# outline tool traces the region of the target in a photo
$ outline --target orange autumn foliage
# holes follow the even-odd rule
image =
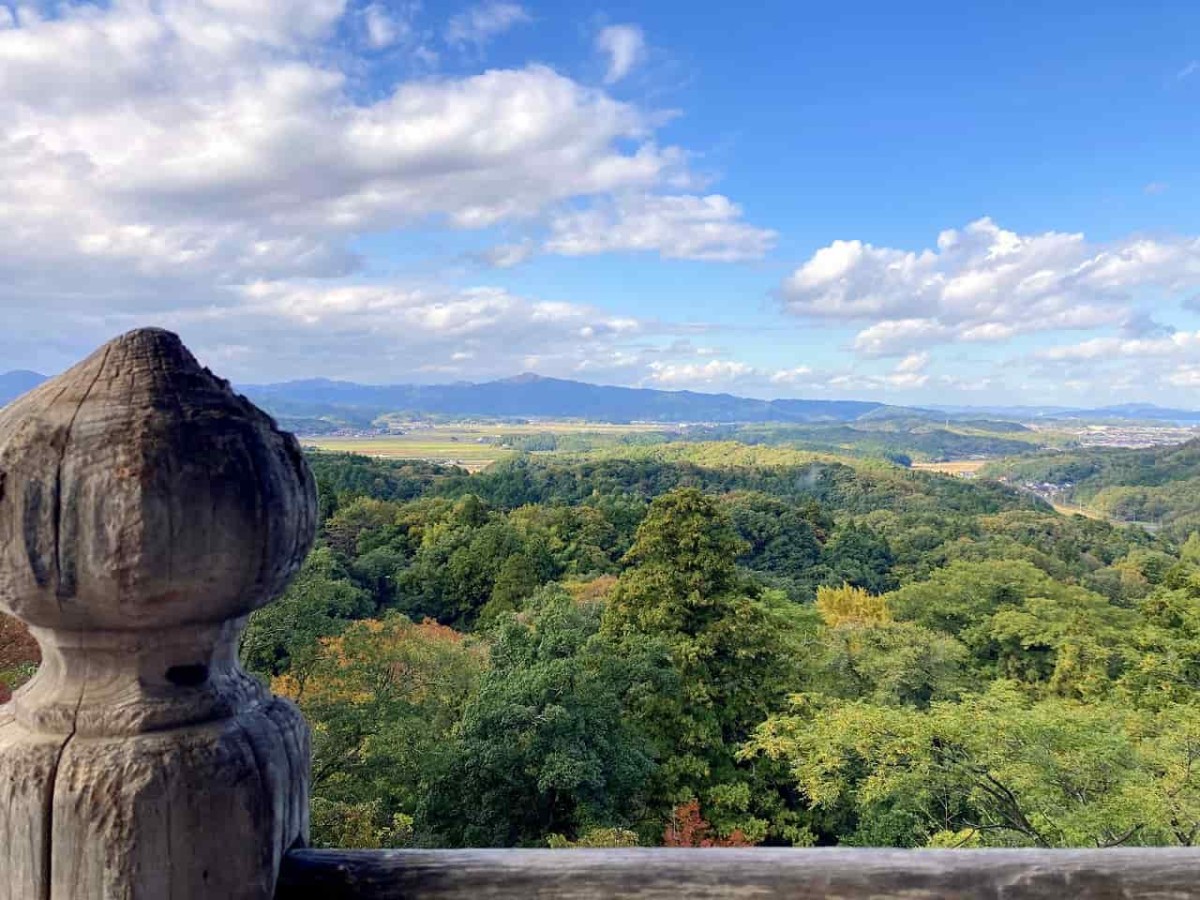
[[[342,635],[321,639],[321,650],[313,666],[305,673],[290,673],[271,679],[272,691],[302,704],[343,703],[360,704],[372,702],[383,693],[402,695],[411,703],[419,704],[430,698],[430,692],[458,691],[487,665],[486,646],[451,628],[428,618],[419,624],[399,616],[353,622]]]
[[[671,823],[664,830],[663,845],[667,847],[684,848],[724,848],[753,846],[752,842],[747,839],[741,830],[735,830],[725,837],[712,834],[712,826],[701,816],[699,801],[694,799],[688,803],[680,805],[674,810]]]

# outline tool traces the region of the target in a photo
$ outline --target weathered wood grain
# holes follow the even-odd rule
[[[278,431],[271,419],[198,364],[176,336],[148,328],[120,337],[77,366],[0,411],[0,605],[30,625],[44,658],[37,674],[0,713],[0,900],[269,900],[286,850],[307,840],[308,728],[293,705],[272,697],[238,666],[237,642],[248,614],[276,597],[299,568],[314,538],[316,507],[314,483],[294,438]]]
[[[5,487],[0,498],[0,601],[29,624],[61,630],[135,630],[233,620],[276,597],[306,556],[316,524],[313,481],[295,439],[278,431],[271,419],[198,364],[175,335],[146,328],[118,338],[75,367],[0,410],[0,469]]]
[[[1086,851],[982,850],[900,851],[855,849],[778,850],[757,848],[698,850],[643,849],[611,850],[293,851],[285,860],[276,900],[535,900],[542,897],[563,900],[718,898],[790,898],[794,900],[1107,900],[1192,900],[1200,896],[1200,851],[1184,849],[1119,849]]]

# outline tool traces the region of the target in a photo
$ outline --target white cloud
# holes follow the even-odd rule
[[[936,379],[925,371],[931,361],[928,353],[916,353],[905,358],[890,370],[880,373],[869,373],[858,370],[823,370],[804,365],[774,370],[737,360],[713,359],[702,363],[680,359],[671,359],[643,361],[650,373],[646,382],[657,386],[676,388],[723,389],[756,396],[761,394],[793,396],[797,393],[831,394],[849,396],[869,392],[886,395],[889,391],[921,389],[935,382],[949,384],[951,380],[941,376]]]
[[[491,267],[503,269],[513,268],[529,260],[536,254],[537,248],[533,241],[527,239],[519,242],[500,245],[490,248],[481,254],[482,261]]]
[[[743,221],[740,207],[722,195],[638,195],[623,195],[617,199],[582,210],[558,214],[551,219],[551,233],[545,248],[554,253],[576,256],[616,251],[654,251],[666,258],[720,261],[726,262],[761,258],[775,245],[776,233],[750,225]]]
[[[756,368],[744,362],[716,359],[703,363],[670,362],[656,361],[649,363],[650,375],[648,380],[660,386],[680,387],[685,386],[712,386],[716,384],[729,384],[759,374]]]
[[[852,347],[862,355],[871,357],[894,355],[907,352],[911,348],[939,343],[951,333],[950,329],[933,319],[912,318],[908,319],[884,320],[857,333]]]
[[[1160,330],[1143,337],[1127,336],[1108,336],[1041,349],[1027,356],[1034,370],[1045,382],[1056,385],[1079,384],[1105,402],[1113,396],[1133,396],[1143,400],[1197,407],[1194,395],[1176,391],[1200,386],[1200,331],[1178,331],[1167,333]]]
[[[34,344],[89,342],[128,324],[150,321],[204,321],[207,346],[234,348],[240,308],[253,300],[245,285],[354,278],[364,265],[351,247],[360,233],[431,227],[482,229],[513,222],[518,234],[532,234],[567,207],[609,209],[616,196],[651,195],[638,209],[693,204],[691,232],[662,239],[667,254],[737,258],[754,233],[727,200],[704,213],[704,198],[655,199],[656,193],[689,181],[684,150],[654,140],[663,117],[536,64],[471,75],[361,84],[371,57],[354,57],[339,36],[345,26],[366,45],[411,48],[411,3],[375,3],[349,9],[339,0],[113,0],[109,5],[64,5],[48,17],[24,7],[0,29],[0,302],[6,322],[22,321],[20,332],[0,335],[0,354],[13,361]],[[365,294],[333,294],[350,326],[375,316]],[[491,254],[495,265],[515,265],[539,246],[528,236]],[[484,30],[520,18],[501,4],[478,8],[473,23]],[[277,328],[293,327],[304,343],[303,321],[279,309]],[[281,339],[257,357],[266,368],[284,351]],[[308,346],[308,365],[339,357]],[[589,320],[569,331],[578,346],[583,327],[603,333]],[[707,226],[725,235],[701,240]]]
[[[312,373],[313,359],[322,359],[328,374],[372,382],[403,381],[420,372],[432,378],[483,378],[507,376],[528,368],[532,356],[543,374],[569,375],[585,370],[606,374],[621,353],[643,365],[647,357],[636,350],[643,336],[662,326],[578,304],[530,299],[496,287],[452,288],[387,284],[330,284],[324,281],[260,281],[237,288],[227,303],[166,311],[158,319],[163,325],[178,330],[203,358],[227,358],[227,375],[243,379],[261,379],[255,356],[228,355],[229,335],[253,335],[255,346],[268,348],[274,360],[270,378],[304,377]]]
[[[769,377],[769,381],[775,385],[795,385],[807,382],[813,373],[813,368],[806,366],[798,366],[787,369],[782,369],[774,371]]]
[[[535,216],[570,198],[655,185],[681,169],[683,152],[653,144],[651,120],[640,111],[540,66],[489,72],[462,79],[402,83],[377,102],[359,106],[348,98],[345,75],[281,51],[290,40],[332,26],[332,13],[317,18],[313,10],[330,4],[298,2],[290,24],[256,32],[239,17],[213,13],[211,20],[195,21],[195,4],[166,2],[160,15],[131,0],[103,13],[94,8],[0,32],[0,174],[6,203],[0,207],[0,230],[13,240],[9,258],[77,250],[80,234],[88,241],[85,255],[130,252],[154,266],[156,249],[113,238],[126,229],[172,232],[164,242],[168,265],[220,256],[222,234],[239,247],[256,242],[301,246],[304,259],[345,256],[333,249],[353,230],[394,228],[437,218],[464,229]]]
[[[929,376],[925,371],[930,361],[930,354],[926,352],[917,352],[904,357],[884,379],[890,386],[900,388],[917,388],[925,386],[929,381]]]
[[[575,335],[586,326],[591,336],[624,334],[641,329],[638,320],[609,316],[596,309],[568,303],[530,301],[498,288],[482,287],[455,291],[433,290],[425,288],[402,289],[392,285],[369,285],[331,286],[319,283],[259,282],[244,287],[239,292],[248,300],[243,309],[255,313],[265,313],[325,329],[336,329],[343,317],[353,316],[356,328],[369,327],[397,336],[420,333],[423,339],[499,336],[495,329],[532,329],[533,325]]]
[[[607,26],[599,31],[596,38],[596,49],[607,57],[608,61],[607,71],[604,79],[606,84],[614,84],[625,78],[644,58],[646,53],[646,44],[643,30],[635,25],[622,24]]]
[[[1190,77],[1200,71],[1200,60],[1191,60],[1177,72],[1176,79],[1181,81]]]
[[[866,391],[877,392],[899,389],[916,389],[923,388],[931,382],[931,377],[925,371],[930,361],[930,354],[926,352],[911,353],[899,361],[890,372],[878,373],[868,373],[857,370],[829,373],[825,377],[824,383],[826,387],[849,393]]]
[[[980,392],[998,387],[993,378],[978,372],[968,378],[928,372],[932,356],[923,352],[911,354],[887,369],[868,371],[863,364],[852,368],[801,365],[785,368],[774,368],[741,360],[724,358],[696,361],[699,350],[684,341],[677,341],[669,348],[632,354],[622,350],[629,373],[648,372],[639,383],[659,388],[722,391],[753,397],[820,397],[864,399],[873,398],[891,402],[907,402],[902,396],[912,397],[931,390]]]
[[[499,0],[479,4],[451,18],[446,29],[446,40],[452,44],[467,44],[482,45],[517,25],[533,21],[528,13],[520,4]]]
[[[1036,353],[1035,358],[1054,361],[1076,361],[1109,360],[1117,358],[1154,358],[1188,356],[1200,356],[1200,331],[1180,331],[1166,336],[1146,338],[1125,338],[1107,337],[1097,338],[1070,345],[1064,345],[1045,349]]]
[[[1166,375],[1165,380],[1171,385],[1182,388],[1195,388],[1200,387],[1200,364],[1186,364],[1179,366],[1173,371]]]
[[[372,3],[363,11],[363,19],[368,45],[374,49],[382,49],[392,46],[410,34],[412,30],[410,19],[414,12],[411,6],[403,9],[400,16],[395,15],[393,11],[381,3]]]
[[[924,370],[930,361],[930,354],[927,352],[919,352],[910,354],[900,361],[895,367],[895,372],[899,374],[909,374],[918,373]]]
[[[784,281],[779,292],[786,311],[808,319],[871,322],[855,339],[855,349],[866,355],[904,354],[914,347],[952,340],[999,341],[1023,333],[1060,330],[1082,330],[1117,324],[1129,319],[1133,294],[1148,289],[1176,292],[1200,284],[1200,239],[1182,237],[1157,240],[1133,237],[1107,243],[1089,243],[1083,235],[1051,232],[1023,236],[1001,228],[987,218],[939,235],[936,250],[909,251],[875,246],[858,241],[837,241],[821,249]]]

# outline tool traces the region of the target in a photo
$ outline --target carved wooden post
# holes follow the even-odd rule
[[[294,439],[197,363],[175,335],[159,330],[139,330],[117,339],[83,362],[0,412],[0,605],[30,625],[44,653],[41,670],[0,712],[0,900],[270,900],[283,853],[307,837],[308,730],[296,708],[264,691],[237,663],[237,640],[249,612],[275,599],[298,568],[312,543],[316,507],[313,480]]]

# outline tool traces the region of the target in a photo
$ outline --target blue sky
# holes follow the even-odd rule
[[[775,396],[854,397],[925,403],[1101,403],[1142,399],[1191,406],[1200,380],[1200,115],[1200,7],[1189,3],[862,4],[849,8],[778,2],[707,12],[694,3],[448,2],[313,0],[117,0],[104,4],[0,5],[0,303],[8,326],[0,335],[0,368],[60,369],[109,334],[143,323],[176,328],[212,367],[241,382],[319,376],[378,382],[478,380],[529,371],[600,382]]]

